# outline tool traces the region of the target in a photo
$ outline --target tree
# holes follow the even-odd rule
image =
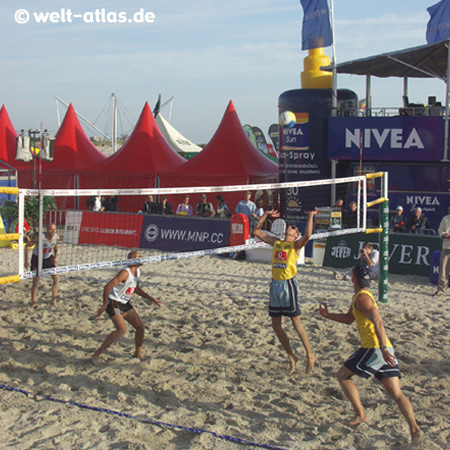
[[[0,205],[0,214],[5,222],[8,222],[8,232],[14,232],[16,226],[18,222],[18,204],[16,201],[6,200]],[[36,227],[37,229],[39,218],[39,197],[30,196],[25,198],[24,213],[24,219],[30,226],[33,231]],[[45,214],[48,210],[57,209],[57,206],[54,197],[47,196],[43,198],[43,213]]]

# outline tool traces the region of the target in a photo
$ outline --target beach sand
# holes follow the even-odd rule
[[[277,448],[305,450],[318,449],[410,449],[408,429],[394,402],[388,398],[376,380],[356,379],[369,422],[353,428],[344,423],[353,417],[350,405],[341,392],[334,373],[359,344],[357,328],[325,320],[318,313],[318,302],[328,301],[331,312],[348,311],[353,291],[351,283],[333,279],[332,270],[307,263],[298,272],[303,321],[317,361],[313,374],[305,375],[304,351],[288,320],[283,321],[299,360],[296,372],[289,377],[287,357],[272,331],[267,311],[270,264],[235,260],[225,257],[205,257],[188,260],[144,265],[141,286],[164,303],[161,308],[147,305],[143,299],[135,295],[132,301],[146,327],[143,361],[133,358],[134,338],[131,330],[104,353],[96,365],[87,360],[113,328],[106,314],[99,321],[92,318],[102,302],[102,287],[117,271],[109,270],[61,275],[58,311],[51,308],[51,279],[41,279],[37,309],[29,309],[31,280],[1,286],[0,321],[0,384],[25,392],[0,389],[2,448],[27,449],[152,449],[185,450],[256,448],[220,436],[230,437]],[[418,423],[425,433],[424,442],[413,448],[450,449],[450,296],[430,297],[435,288],[423,277],[389,275],[389,303],[379,305],[388,335],[394,344],[402,372],[401,386],[413,405]],[[84,408],[66,402],[73,402],[93,409]]]

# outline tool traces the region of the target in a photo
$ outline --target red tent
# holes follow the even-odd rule
[[[121,149],[99,164],[79,171],[79,185],[80,189],[97,188],[133,188],[156,187],[157,179],[160,172],[180,166],[185,163],[185,159],[172,149],[159,131],[148,103],[146,102],[136,125],[132,133]],[[121,200],[119,205],[121,211],[134,211],[142,208],[143,198],[138,199],[138,204],[127,197],[126,203]]]
[[[74,108],[70,104],[63,121],[56,135],[53,145],[53,161],[35,161],[37,167],[35,171],[33,162],[26,163],[27,171],[19,165],[19,186],[29,188],[42,186],[40,187],[44,189],[72,189],[76,187],[76,171],[82,168],[99,162],[106,159],[106,156],[95,147],[85,133],[76,115]],[[57,205],[61,208],[69,207],[69,203],[60,198]],[[39,176],[39,163],[41,163],[41,176]],[[16,161],[13,165],[17,167],[19,163]]]
[[[219,186],[278,182],[278,177],[279,170],[277,165],[258,151],[248,138],[240,122],[232,101],[230,101],[219,127],[208,145],[198,154],[180,167],[160,173],[160,187]],[[243,198],[243,191],[237,194],[229,193],[224,194],[228,206],[233,210],[236,203]],[[197,202],[198,196],[192,195],[191,203]],[[207,199],[215,204],[215,195]],[[179,198],[174,201],[178,202]]]
[[[85,167],[89,167],[106,159],[105,155],[95,147],[85,133],[76,115],[74,108],[71,103],[68,109],[54,141],[54,157],[53,161],[43,161],[42,166],[43,170],[56,171],[76,171]]]
[[[16,142],[17,134],[13,126],[9,116],[6,109],[4,105],[3,105],[0,111],[0,160],[4,161],[14,168],[28,168],[30,167],[29,163],[26,163],[22,161],[15,161],[16,151]]]

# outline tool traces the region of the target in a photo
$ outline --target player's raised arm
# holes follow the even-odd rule
[[[279,238],[272,236],[268,235],[265,231],[262,230],[262,227],[267,218],[270,217],[275,218],[280,217],[280,213],[276,210],[267,210],[259,219],[253,231],[253,235],[262,241],[268,244],[273,246],[273,245]]]

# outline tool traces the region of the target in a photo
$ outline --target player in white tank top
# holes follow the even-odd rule
[[[143,264],[132,264],[120,270],[118,274],[105,285],[103,293],[103,306],[97,311],[96,318],[98,318],[105,312],[107,312],[115,327],[114,331],[108,335],[102,344],[90,359],[96,360],[100,357],[101,353],[105,350],[125,333],[127,328],[126,321],[135,328],[135,350],[134,357],[142,358],[142,349],[144,337],[144,326],[138,314],[131,304],[130,299],[134,292],[153,303],[160,308],[161,302],[143,291],[139,286],[139,280],[141,272],[140,267]],[[133,251],[128,254],[128,259],[136,259],[141,258],[141,254],[137,251]]]
[[[56,225],[52,223],[47,226],[47,232],[42,234],[43,258],[43,269],[52,268],[57,267],[58,245],[59,238],[56,232]],[[28,258],[29,249],[34,246],[32,259],[31,262],[31,270],[36,270],[38,263],[38,236],[35,236],[32,240],[27,243],[25,247],[25,268],[30,271],[30,262]],[[32,279],[31,304],[32,307],[36,307],[36,301],[37,293],[40,277],[37,276]],[[51,275],[53,279],[52,294],[52,305],[56,308],[56,301],[59,285],[59,274]]]

